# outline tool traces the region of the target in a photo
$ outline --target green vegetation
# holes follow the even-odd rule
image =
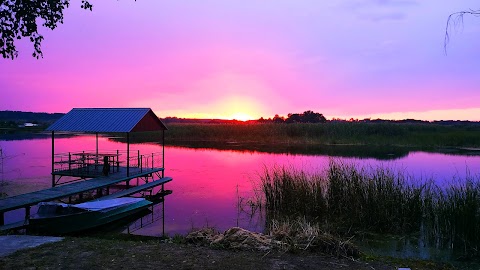
[[[459,125],[447,125],[428,123],[397,123],[387,122],[383,123],[363,122],[328,122],[326,123],[304,123],[282,124],[267,123],[261,124],[168,124],[169,129],[165,134],[167,144],[179,144],[187,142],[218,142],[252,144],[290,145],[336,145],[340,144],[401,146],[420,147],[474,147],[480,145],[480,125],[471,124]],[[142,141],[159,141],[150,134],[138,138]]]
[[[368,168],[332,161],[326,171],[316,174],[308,174],[302,171],[280,167],[265,170],[261,177],[261,194],[257,200],[265,207],[267,220],[289,220],[304,216],[307,221],[317,223],[325,230],[335,234],[346,235],[358,232],[367,232],[403,234],[416,234],[426,242],[440,246],[460,248],[464,256],[478,256],[480,244],[480,181],[471,177],[445,187],[439,187],[430,181],[419,183],[402,173],[383,168]]]

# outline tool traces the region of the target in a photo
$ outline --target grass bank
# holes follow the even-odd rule
[[[344,144],[405,146],[418,147],[473,147],[480,146],[480,126],[468,125],[449,126],[437,124],[384,123],[342,122],[330,122],[314,124],[303,123],[293,124],[275,124],[271,123],[257,124],[168,124],[169,129],[165,134],[166,143],[173,145],[186,142],[210,142],[285,145],[321,145]],[[140,141],[160,141],[151,134],[144,134],[136,138]]]
[[[31,249],[19,251],[7,257],[0,257],[0,269],[136,269],[140,268],[147,269],[360,269],[369,269],[388,270],[400,267],[411,267],[411,269],[454,269],[447,265],[422,261],[400,260],[384,258],[371,258],[367,261],[363,260],[350,260],[308,252],[291,253],[279,252],[258,252],[237,250],[217,249],[194,245],[190,245],[160,240],[156,238],[117,236],[102,236],[101,238],[95,237],[67,237],[62,241],[44,245]]]
[[[440,247],[454,247],[465,256],[480,256],[480,183],[478,179],[470,177],[446,187],[439,187],[430,181],[418,182],[403,173],[384,168],[368,168],[332,161],[326,170],[315,174],[311,174],[284,167],[266,168],[260,178],[261,193],[256,200],[265,207],[267,223],[272,220],[290,220],[302,217],[317,224],[326,231],[342,235],[352,235],[358,232],[366,232],[403,234],[415,234],[423,239],[425,243]]]

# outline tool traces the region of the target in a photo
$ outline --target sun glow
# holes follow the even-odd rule
[[[183,109],[171,110],[167,110],[159,108],[155,108],[154,110],[158,110],[162,116],[174,116],[182,118],[213,119],[236,120],[245,121],[258,119],[263,116],[267,116],[272,114],[268,109],[268,105],[261,103],[255,99],[249,97],[233,95],[231,96],[219,98],[207,103],[200,103],[195,106],[188,107],[188,110]]]
[[[218,117],[225,119],[234,119],[242,121],[252,120],[258,118],[264,113],[260,108],[264,107],[255,100],[251,98],[243,96],[237,96],[233,95],[219,100],[214,107],[216,112],[220,112]]]
[[[237,112],[239,113],[236,113],[232,115],[232,119],[241,121],[245,121],[252,120],[253,118],[253,117],[246,113],[241,112]]]

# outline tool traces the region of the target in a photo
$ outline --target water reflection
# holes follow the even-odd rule
[[[244,146],[226,145],[224,150],[203,145],[196,148],[177,146],[166,146],[165,151],[165,175],[174,179],[164,187],[173,190],[173,194],[166,197],[165,206],[165,232],[169,235],[184,234],[195,228],[212,226],[222,231],[236,225],[255,231],[263,231],[264,222],[256,216],[252,219],[247,211],[240,210],[239,201],[244,201],[253,196],[259,174],[265,166],[291,166],[312,172],[322,170],[327,166],[332,156],[344,162],[354,162],[362,165],[375,167],[380,166],[401,170],[417,179],[433,179],[442,185],[451,183],[452,179],[463,179],[467,174],[477,175],[480,170],[480,157],[473,155],[452,155],[392,148],[375,149],[364,146],[360,147],[346,146],[306,148],[302,150],[294,149],[273,148],[265,146],[253,146],[249,148]],[[7,185],[0,185],[0,192],[5,192],[10,196],[51,187],[50,168],[51,139],[46,138],[22,140],[0,141],[0,145],[5,155],[18,155],[4,162],[3,182]],[[56,152],[80,151],[95,149],[95,136],[77,136],[56,139],[55,146]],[[162,232],[162,219],[137,229],[133,233],[159,236]],[[106,150],[126,149],[125,144],[100,137],[99,148]],[[144,153],[148,153],[161,151],[161,146],[154,144],[133,144],[130,149]],[[10,214],[6,216],[6,223],[10,219],[15,219],[14,215]]]
[[[448,249],[439,249],[425,244],[419,237],[407,236],[401,238],[397,236],[391,236],[367,235],[369,236],[357,240],[356,242],[365,249],[369,250],[373,253],[385,256],[400,258],[412,258],[436,260],[438,261],[451,260],[455,259],[454,255]]]
[[[295,145],[281,144],[273,146],[271,144],[251,143],[234,143],[236,142],[218,144],[218,143],[205,141],[207,142],[182,142],[173,144],[173,146],[195,149],[218,150],[228,150],[244,152],[258,152],[274,154],[307,155],[317,156],[321,155],[333,157],[373,158],[380,160],[392,160],[399,159],[408,155],[410,151],[414,151],[418,149],[392,146],[377,146],[355,145]]]

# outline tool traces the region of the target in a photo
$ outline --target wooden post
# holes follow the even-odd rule
[[[129,177],[129,165],[130,163],[129,158],[130,160],[129,152],[130,148],[129,150],[129,133],[127,133],[127,177]],[[127,181],[127,185],[128,187],[128,183]]]
[[[162,170],[163,168],[162,173],[162,178],[164,177],[164,173],[165,167],[164,163],[165,159],[165,149],[164,151],[165,143],[165,130],[162,130]]]
[[[25,220],[29,220],[30,214],[30,206],[26,206],[25,209]]]
[[[98,163],[98,131],[96,134],[96,150],[95,165],[95,169],[97,169]]]
[[[98,158],[98,131],[96,134],[96,155]]]
[[[163,194],[162,200],[162,237],[165,237],[165,194],[164,196]],[[164,184],[162,184],[162,188],[161,189],[162,193],[164,194]]]
[[[140,169],[141,166],[140,162],[141,164],[140,150],[137,150],[137,167],[139,167]]]
[[[54,168],[55,157],[54,156],[54,131],[52,131],[52,150],[51,154],[52,162],[51,166],[52,180],[52,187],[56,186],[55,185],[55,181]]]

